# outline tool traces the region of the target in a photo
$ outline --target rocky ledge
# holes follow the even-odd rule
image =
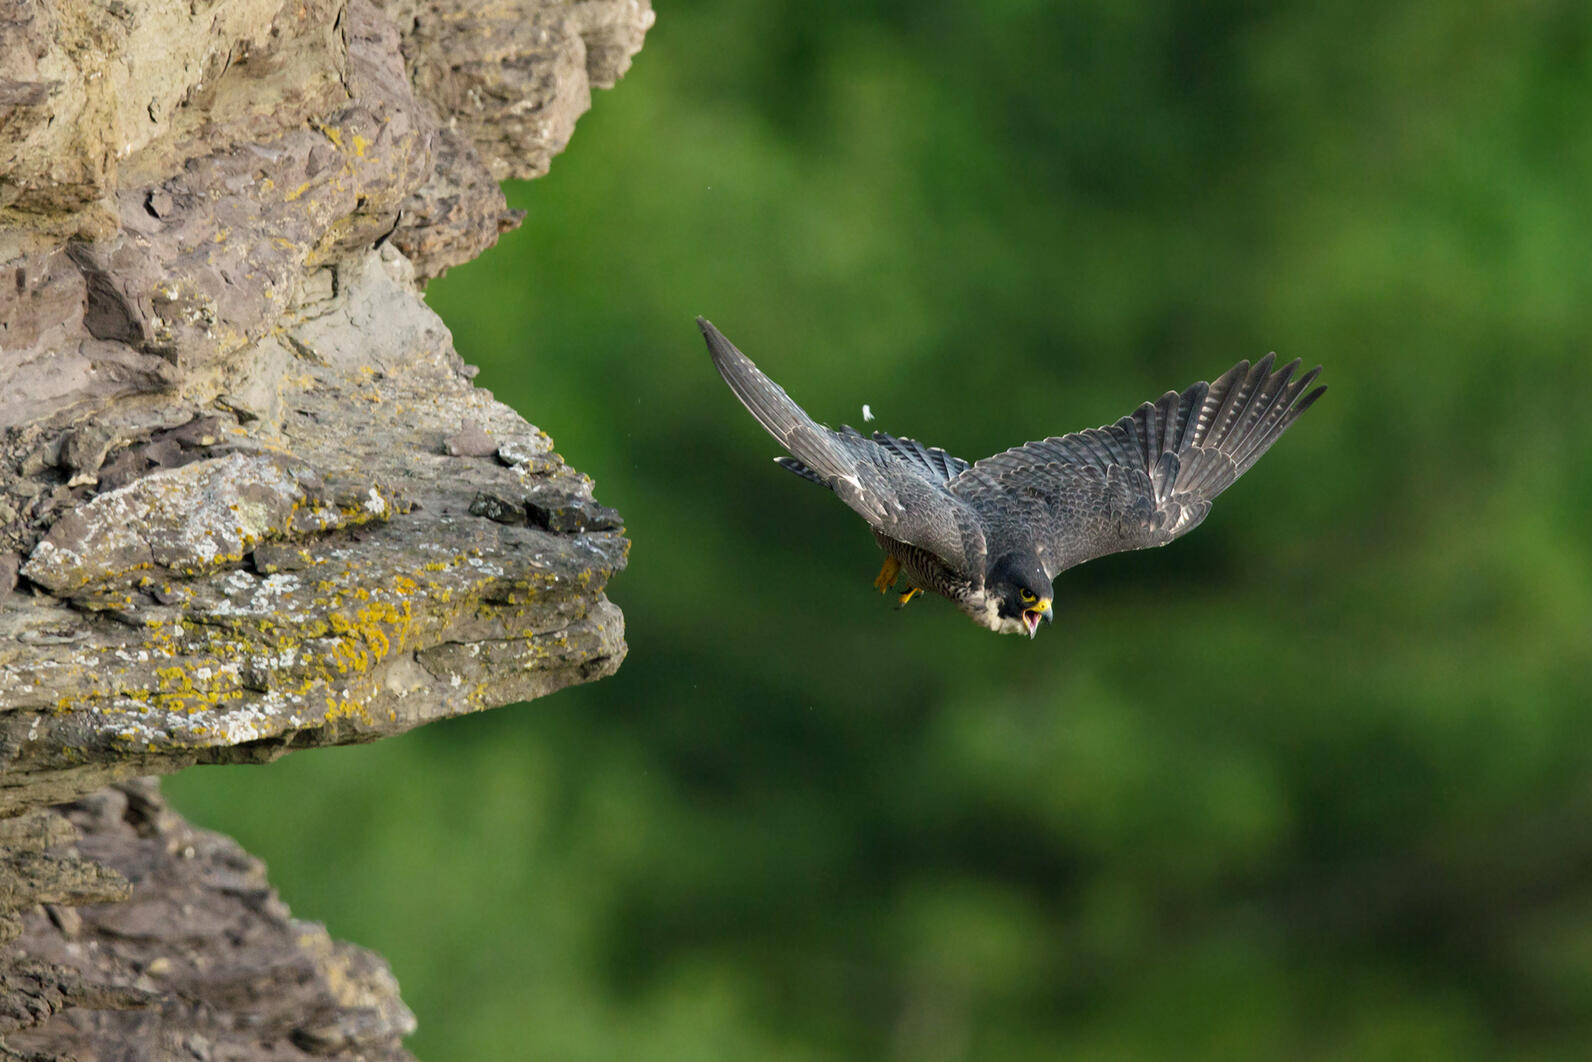
[[[0,992],[0,1057],[286,1058],[332,1054],[399,1059],[412,1021],[380,959],[288,918],[256,863],[225,839],[191,829],[164,806],[150,776],[198,763],[259,762],[296,748],[373,740],[429,721],[533,697],[611,673],[625,655],[623,617],[603,591],[628,551],[620,521],[536,428],[480,388],[419,294],[425,280],[476,255],[517,222],[496,182],[543,173],[597,87],[622,75],[653,17],[638,0],[243,0],[236,2],[0,0],[0,524]]]

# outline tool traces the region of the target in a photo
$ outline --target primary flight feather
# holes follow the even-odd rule
[[[738,399],[791,456],[775,458],[784,468],[829,488],[868,522],[887,558],[874,586],[886,592],[904,575],[903,604],[923,590],[944,596],[981,626],[1004,633],[1034,633],[1052,617],[1052,582],[1060,572],[1101,555],[1167,544],[1202,522],[1214,498],[1244,473],[1327,388],[1313,385],[1321,368],[1296,376],[1299,360],[1273,370],[1273,355],[1239,363],[1212,383],[1198,382],[1180,393],[1169,392],[1108,426],[1030,442],[970,464],[940,449],[878,431],[866,436],[845,425],[838,432],[816,422],[704,318],[697,318],[715,365]]]

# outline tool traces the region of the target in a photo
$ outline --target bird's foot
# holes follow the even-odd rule
[[[874,588],[881,593],[886,593],[893,587],[900,570],[900,562],[893,556],[887,555],[884,561],[880,572],[873,583]]]
[[[923,592],[922,588],[916,587],[911,587],[899,597],[899,607],[903,607],[909,603],[912,599]]]

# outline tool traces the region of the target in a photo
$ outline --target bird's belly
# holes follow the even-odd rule
[[[999,615],[998,602],[986,592],[982,584],[952,571],[934,554],[875,532],[875,537],[882,549],[899,562],[902,575],[910,585],[946,597],[961,611],[981,627],[1004,633],[1018,633],[1024,630],[1021,621]]]
[[[925,550],[875,532],[875,538],[882,549],[900,563],[902,575],[909,585],[946,597],[961,606],[963,601],[973,588],[970,580],[953,572],[935,555]]]

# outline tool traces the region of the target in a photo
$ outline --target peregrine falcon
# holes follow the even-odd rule
[[[1272,353],[1253,364],[1242,360],[1213,383],[1200,382],[1147,403],[1111,425],[1031,442],[970,464],[937,448],[879,431],[867,436],[844,424],[838,432],[816,422],[704,318],[697,319],[716,367],[738,399],[791,456],[774,458],[784,468],[830,489],[868,522],[886,558],[874,587],[884,594],[904,575],[903,605],[925,590],[944,596],[979,625],[998,632],[1036,634],[1041,621],[1052,620],[1052,582],[1059,573],[1098,556],[1167,544],[1201,523],[1215,498],[1245,472],[1327,388],[1313,385],[1320,367],[1295,378],[1299,360],[1274,370]]]

